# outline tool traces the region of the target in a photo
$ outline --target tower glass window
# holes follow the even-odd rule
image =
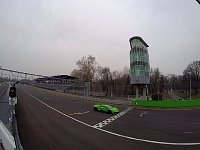
[[[150,84],[149,72],[150,72],[149,62],[148,47],[149,47],[141,37],[135,36],[136,37],[132,37],[129,41],[130,41],[131,48],[130,55],[130,60],[131,78],[131,84]]]

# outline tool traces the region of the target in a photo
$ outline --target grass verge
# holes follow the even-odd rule
[[[174,101],[170,100],[158,101],[149,100],[151,101],[139,100],[134,100],[136,101],[132,101],[132,105],[134,106],[147,107],[151,107],[166,108],[171,108],[186,107],[200,107],[200,100],[180,100]]]

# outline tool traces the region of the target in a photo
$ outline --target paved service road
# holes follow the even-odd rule
[[[68,149],[72,150],[81,149],[94,150],[114,149],[118,150],[123,149],[130,150],[134,149],[139,150],[155,150],[164,149],[168,150],[172,149],[176,150],[178,149],[191,150],[200,149],[200,145],[192,145],[200,142],[200,110],[144,110],[125,108],[121,108],[119,109],[125,113],[122,115],[116,116],[109,114],[97,112],[93,111],[93,104],[84,101],[77,98],[58,93],[32,87],[17,85],[17,95],[18,99],[17,112],[18,125],[21,142],[25,150],[38,149]],[[115,120],[108,123],[101,128],[94,128],[95,125],[109,118],[116,118]],[[180,144],[186,144],[185,146]]]

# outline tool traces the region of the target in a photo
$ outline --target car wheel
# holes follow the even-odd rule
[[[98,111],[97,107],[94,107],[94,110],[97,111]]]
[[[110,110],[108,110],[108,113],[111,114],[113,112]]]

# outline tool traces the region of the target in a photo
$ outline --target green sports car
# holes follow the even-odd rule
[[[111,105],[97,104],[95,106],[94,104],[94,109],[95,111],[99,111],[106,112],[111,114],[112,112],[112,114],[119,113],[120,112],[118,108],[110,106]]]

